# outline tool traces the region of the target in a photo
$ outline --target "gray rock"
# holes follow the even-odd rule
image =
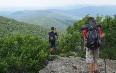
[[[85,59],[78,57],[71,56],[67,57],[62,57],[58,56],[58,58],[53,61],[49,61],[47,66],[38,72],[41,73],[89,73],[89,68],[85,60]],[[115,61],[111,60],[113,61],[107,60],[106,61],[106,65],[107,63],[106,67],[107,71],[106,69],[107,73],[116,73],[116,61],[114,60]],[[100,73],[105,73],[105,64],[103,59],[99,59],[98,63],[99,61],[99,69]],[[112,63],[112,67],[111,65]]]

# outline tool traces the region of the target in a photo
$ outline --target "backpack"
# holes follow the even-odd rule
[[[53,43],[54,41],[55,43],[55,33],[53,32],[49,32],[49,42]]]
[[[98,27],[97,29],[98,25],[97,27],[96,23],[91,23],[93,24],[87,24],[87,28],[86,41],[86,47],[93,50],[98,49],[100,47],[99,38]]]

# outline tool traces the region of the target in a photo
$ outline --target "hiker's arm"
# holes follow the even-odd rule
[[[102,32],[101,33],[101,29],[102,28],[98,27],[98,32],[100,36]]]
[[[100,38],[104,38],[105,37],[105,33],[102,32],[99,26],[98,28],[98,32],[100,36]]]
[[[82,33],[84,40],[86,39],[86,35],[87,31],[86,30],[82,30]]]
[[[57,36],[58,39],[58,35],[55,27],[54,32],[56,37]]]
[[[57,37],[58,39],[58,35],[56,31],[55,34]]]
[[[85,41],[86,39],[86,35],[87,31],[86,30],[82,30],[82,34],[84,39],[84,50],[86,47]]]

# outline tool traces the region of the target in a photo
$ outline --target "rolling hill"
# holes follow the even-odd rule
[[[70,7],[69,5],[69,9],[54,9],[38,10],[25,10],[12,12],[6,15],[3,12],[1,15],[15,19],[19,21],[29,23],[43,26],[48,27],[54,26],[59,29],[66,29],[67,26],[73,24],[74,21],[84,17],[84,16],[89,14],[91,16],[96,16],[98,14],[104,16],[108,15],[111,16],[115,15],[116,13],[116,5],[112,5],[98,6],[90,5],[84,6],[80,6],[80,8],[77,4],[77,6],[75,5]]]
[[[72,18],[59,13],[54,12],[49,10],[38,10],[34,11],[28,10],[24,10],[26,11],[20,11],[13,13],[8,16],[11,18],[13,18],[19,21],[22,21],[28,23],[40,25],[48,27],[54,26],[58,28],[59,29],[63,29],[67,27],[67,26],[71,24],[76,20]]]
[[[48,30],[49,29],[38,25],[30,24],[22,22],[19,22],[13,19],[8,18],[1,16],[0,17],[0,37],[4,36],[5,35],[11,35],[16,33],[21,34],[29,34],[37,36],[40,36],[42,38],[47,38]]]

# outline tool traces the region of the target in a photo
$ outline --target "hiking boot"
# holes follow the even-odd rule
[[[54,52],[50,52],[51,55],[54,55]]]

